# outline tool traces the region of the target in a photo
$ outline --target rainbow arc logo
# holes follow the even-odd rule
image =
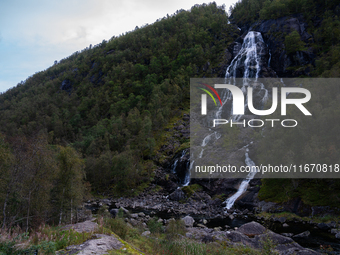
[[[220,97],[215,89],[209,85],[204,83],[202,83],[200,84],[204,85],[212,91],[217,97],[219,101],[221,106],[222,106],[222,102]],[[211,92],[206,89],[202,88],[198,88],[206,92],[213,100],[216,106],[217,106],[217,105],[216,101],[214,97],[211,93]]]
[[[201,114],[204,115],[208,114],[207,113],[207,95],[208,94],[213,100],[215,104],[216,107],[217,105],[216,101],[212,93],[208,90],[204,88],[199,87],[199,89],[203,90],[204,92],[208,93],[206,94],[202,94],[201,96],[202,104],[202,110]],[[205,86],[213,92],[217,97],[219,101],[221,106],[222,106],[222,102],[220,97],[215,89],[209,85],[204,83],[200,83]]]

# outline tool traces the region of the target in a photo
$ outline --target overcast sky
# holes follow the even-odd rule
[[[118,36],[123,33],[133,30],[136,26],[141,26],[154,23],[157,19],[174,13],[180,9],[189,10],[194,4],[210,3],[197,0],[175,0],[167,1],[145,0],[141,1],[135,0],[118,1],[114,0],[0,0],[0,92],[4,92],[36,72],[44,70],[53,64],[55,60],[60,60],[86,47],[100,43],[103,39],[108,40],[113,36]],[[216,1],[219,6],[225,4],[227,10],[236,0],[220,1]]]

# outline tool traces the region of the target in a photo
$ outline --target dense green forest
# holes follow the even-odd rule
[[[85,191],[105,192],[132,195],[144,188],[151,180],[155,166],[152,160],[160,145],[159,141],[164,127],[179,109],[188,109],[189,91],[189,78],[194,77],[217,77],[225,50],[239,35],[236,27],[228,23],[228,17],[223,8],[214,4],[193,6],[190,11],[182,10],[161,19],[152,24],[103,42],[96,46],[73,54],[57,63],[46,70],[35,74],[0,96],[0,128],[1,136],[0,153],[1,179],[0,202],[5,205],[0,216],[4,226],[11,222],[31,223],[38,220],[60,222],[61,218],[70,221],[70,211],[79,205],[80,196],[85,196]],[[45,197],[40,198],[42,191]]]
[[[223,7],[219,7],[214,3],[193,6],[189,11],[182,10],[158,20],[153,24],[138,28],[133,31],[73,54],[45,70],[37,73],[0,96],[0,204],[4,205],[1,209],[0,219],[3,227],[16,223],[25,227],[38,225],[42,222],[71,222],[72,213],[89,192],[119,195],[134,195],[151,183],[156,165],[154,158],[161,145],[164,128],[179,110],[189,110],[189,79],[197,77],[224,77],[226,61],[226,50],[242,33],[237,27],[248,26],[261,20],[277,18],[302,13],[308,24],[308,32],[313,35],[313,40],[307,43],[302,41],[294,32],[283,35],[287,54],[293,54],[298,51],[311,50],[317,55],[311,74],[315,77],[340,77],[340,45],[339,6],[337,1],[299,0],[242,0],[230,9],[230,21]],[[272,197],[268,191],[272,186],[277,186],[273,193],[283,189],[274,180],[263,183],[262,198],[283,201],[301,194],[302,187],[307,186],[302,181],[298,185],[290,180],[280,180],[290,187],[299,187],[288,192],[289,196],[280,199]],[[311,129],[309,135],[322,136],[326,131]],[[336,155],[339,151],[338,135],[333,145]],[[282,134],[282,139],[289,139],[288,134]],[[333,117],[338,115],[338,108],[335,108]],[[339,107],[338,101],[333,101],[334,107]],[[338,190],[339,186],[335,182],[333,190]],[[313,180],[320,185],[326,186],[321,181]],[[183,138],[181,143],[189,143]]]

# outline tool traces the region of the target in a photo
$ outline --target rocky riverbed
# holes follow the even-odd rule
[[[125,221],[134,227],[141,227],[145,228],[145,235],[149,235],[147,225],[149,220],[155,218],[161,223],[166,226],[172,218],[180,218],[185,221],[187,228],[187,232],[186,237],[202,241],[222,240],[234,244],[240,244],[247,245],[254,248],[258,248],[261,240],[268,235],[276,242],[278,251],[282,254],[312,254],[319,254],[316,252],[325,252],[323,247],[332,247],[333,251],[328,251],[328,254],[337,254],[340,250],[340,246],[337,240],[340,236],[340,228],[339,222],[319,223],[313,221],[300,218],[290,218],[273,216],[264,218],[256,213],[261,211],[274,212],[281,208],[275,203],[258,202],[258,206],[250,210],[246,208],[241,209],[233,209],[225,211],[224,206],[221,200],[217,198],[214,199],[204,191],[200,191],[196,192],[189,197],[180,188],[168,195],[161,192],[152,194],[146,193],[133,198],[116,198],[95,200],[86,202],[84,207],[95,213],[101,208],[111,213],[114,218],[118,213],[118,208],[122,208],[125,212]],[[243,229],[255,229],[257,234],[252,234],[252,232],[244,232]],[[304,247],[313,248],[314,251],[302,248]]]

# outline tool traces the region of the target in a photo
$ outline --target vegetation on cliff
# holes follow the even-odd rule
[[[113,37],[81,52],[76,52],[46,70],[37,73],[0,96],[0,201],[2,205],[0,218],[3,228],[15,223],[25,227],[36,226],[45,221],[57,223],[72,220],[73,211],[91,188],[96,191],[131,195],[142,189],[152,180],[156,154],[164,137],[165,128],[180,110],[187,110],[189,98],[189,79],[195,77],[214,77],[223,76],[231,54],[227,49],[241,34],[235,25],[229,24],[225,9],[212,4],[193,6],[190,11],[179,11],[175,14],[158,20],[153,24],[142,27],[119,37]],[[303,13],[309,32],[314,39],[307,43],[302,41],[296,31],[284,35],[287,55],[310,48],[317,56],[315,63],[311,63],[311,75],[325,77],[338,77],[340,73],[340,44],[339,7],[336,1],[303,0],[299,1],[281,0],[242,0],[231,8],[231,20],[240,27],[247,26],[254,22]],[[310,130],[309,137],[323,135],[329,131],[325,130]],[[335,139],[331,147],[324,150],[334,150],[338,156],[338,143]],[[331,192],[337,191],[339,185],[333,184]],[[314,149],[317,143],[310,142],[309,147]],[[288,133],[282,135],[282,139],[288,139]],[[338,105],[334,100],[336,114]],[[268,194],[262,198],[272,199]],[[188,140],[180,140],[187,145]],[[305,186],[300,183],[299,189]]]
[[[223,8],[212,4],[196,5],[189,11],[180,10],[173,15],[160,19],[153,24],[142,27],[119,37],[114,37],[82,52],[76,52],[46,70],[37,73],[0,96],[0,105],[1,159],[2,185],[0,192],[0,203],[6,205],[0,217],[4,225],[13,224],[31,225],[37,219],[57,223],[64,220],[69,221],[72,209],[78,205],[79,199],[89,187],[97,191],[109,191],[116,194],[133,194],[152,180],[152,174],[155,167],[152,160],[159,146],[157,141],[162,139],[163,129],[171,118],[181,109],[187,108],[189,97],[189,78],[194,77],[215,77],[224,72],[222,65],[225,49],[240,35],[236,27],[228,23],[228,18]],[[72,189],[65,188],[68,184]]]

